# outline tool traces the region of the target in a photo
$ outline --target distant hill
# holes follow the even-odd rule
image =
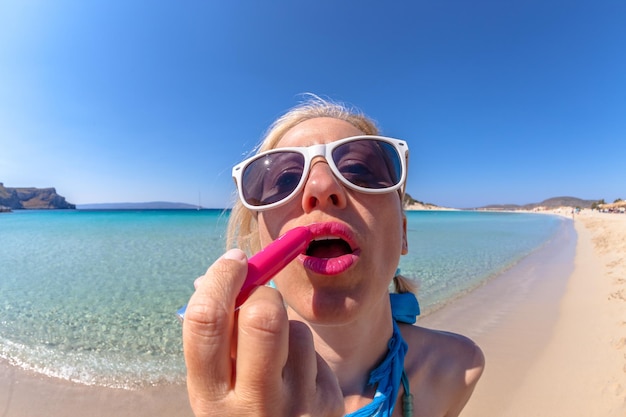
[[[67,202],[63,196],[57,194],[55,188],[14,187],[5,187],[3,183],[0,183],[0,207],[5,207],[12,210],[29,209],[76,209],[75,205]]]
[[[488,210],[531,210],[540,208],[549,209],[553,209],[561,207],[570,207],[591,208],[592,204],[597,203],[599,200],[586,200],[574,197],[566,197],[555,197],[547,199],[539,203],[532,203],[523,205],[507,204],[497,204],[489,205],[477,208],[477,209]]]
[[[405,193],[403,201],[403,208],[407,210],[447,210],[447,209],[436,205],[431,203],[427,203],[414,199],[409,193]]]
[[[588,200],[575,197],[564,196],[550,198],[538,203],[531,203],[523,205],[511,204],[494,204],[480,207],[470,208],[466,208],[463,210],[506,210],[508,211],[523,210],[527,211],[537,209],[556,209],[561,207],[584,208],[590,208],[599,201],[597,200]],[[447,210],[447,208],[441,207],[431,203],[426,203],[416,200],[410,194],[405,193],[403,204],[404,208],[408,210]]]
[[[168,209],[197,209],[198,206],[185,203],[169,202],[156,201],[158,202],[120,203],[108,203],[86,204],[80,204],[76,206],[80,210],[147,210]]]

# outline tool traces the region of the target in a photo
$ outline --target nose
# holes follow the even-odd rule
[[[315,209],[322,209],[330,207],[342,208],[346,207],[347,199],[346,189],[340,181],[336,178],[327,162],[321,158],[316,161],[312,161],[312,165],[304,187],[302,201],[303,208],[305,212],[309,212]]]

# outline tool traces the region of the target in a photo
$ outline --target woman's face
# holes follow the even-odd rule
[[[288,230],[301,225],[311,226],[315,238],[305,255],[301,255],[273,279],[291,311],[309,322],[324,324],[340,324],[348,322],[367,312],[376,313],[376,306],[382,306],[387,298],[387,289],[397,267],[400,255],[406,252],[406,222],[402,212],[399,194],[395,191],[383,194],[365,194],[345,187],[334,175],[323,157],[313,160],[304,188],[301,193],[285,205],[258,213],[259,237],[263,247]],[[307,120],[290,129],[277,144],[277,148],[329,143],[343,138],[364,134],[350,123],[337,119],[323,117]]]

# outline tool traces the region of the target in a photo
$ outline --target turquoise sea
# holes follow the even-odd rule
[[[181,340],[181,327],[175,315],[176,310],[186,303],[193,290],[193,283],[223,251],[228,212],[217,210],[92,211],[74,210],[70,211],[20,211],[0,215],[0,357],[12,364],[40,373],[81,383],[130,389],[164,383],[183,383],[185,373]],[[447,303],[507,269],[551,239],[567,221],[556,216],[506,213],[408,211],[409,254],[403,257],[400,265],[403,275],[418,280],[420,287],[419,298],[424,314]]]

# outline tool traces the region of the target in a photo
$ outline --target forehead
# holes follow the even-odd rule
[[[363,132],[350,123],[339,119],[324,117],[306,120],[300,123],[286,132],[277,144],[277,147],[302,146],[309,146],[315,144],[327,143],[348,137],[361,135],[365,134]]]

